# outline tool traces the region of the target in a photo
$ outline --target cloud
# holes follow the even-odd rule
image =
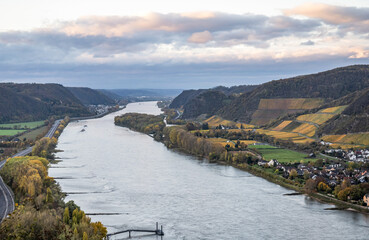
[[[93,16],[83,17],[74,21],[67,21],[55,23],[41,29],[24,32],[18,31],[0,32],[0,49],[14,49],[14,54],[2,60],[7,61],[18,57],[18,61],[32,61],[32,54],[18,54],[16,49],[26,49],[37,52],[38,58],[33,60],[38,62],[49,61],[57,61],[58,57],[62,61],[84,60],[94,58],[98,61],[112,61],[128,55],[145,53],[147,58],[153,57],[151,53],[168,49],[176,48],[181,55],[180,51],[191,51],[195,48],[206,46],[218,49],[227,48],[240,45],[266,49],[270,47],[269,41],[283,37],[296,36],[303,37],[318,29],[321,25],[319,21],[307,19],[303,20],[284,16],[278,16],[270,17],[262,15],[248,14],[231,14],[215,12],[199,12],[195,13],[177,13],[165,14],[153,13],[143,16]],[[50,52],[55,53],[51,59]],[[177,56],[166,56],[170,58]]]
[[[315,42],[314,42],[310,40],[303,42],[300,43],[300,45],[306,46],[310,46],[315,45]]]
[[[142,16],[89,16],[80,18],[74,21],[57,22],[41,29],[35,29],[31,31],[16,31],[0,32],[0,64],[61,64],[72,63],[77,64],[116,65],[121,67],[135,64],[151,66],[163,64],[199,64],[204,63],[235,64],[248,64],[255,61],[260,63],[268,61],[280,62],[291,61],[305,61],[326,56],[350,59],[364,59],[368,57],[368,35],[356,32],[352,34],[343,34],[345,28],[358,27],[352,21],[365,22],[365,16],[352,16],[349,21],[335,25],[322,18],[308,16],[309,12],[304,12],[306,18],[298,18],[293,15],[303,13],[299,7],[291,10],[284,15],[270,16],[251,14],[232,14],[216,12],[178,13],[163,14],[153,13]],[[306,47],[316,43],[320,43],[312,48]]]
[[[369,8],[346,7],[330,5],[326,4],[318,3],[307,3],[292,9],[284,10],[284,12],[287,16],[298,15],[306,16],[312,18],[316,18],[321,19],[328,23],[335,24],[339,25],[339,24],[365,21],[369,21]]]
[[[198,32],[194,33],[188,38],[188,42],[193,43],[206,43],[212,40],[212,34],[208,31],[204,31],[202,32]]]
[[[292,9],[288,9],[283,11],[286,16],[294,16],[298,15],[320,20],[327,24],[336,25],[341,29],[343,33],[350,31],[351,32],[364,33],[369,34],[369,8],[345,7],[341,6],[337,6],[319,3],[307,3]]]

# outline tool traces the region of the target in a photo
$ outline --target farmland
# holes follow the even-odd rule
[[[319,107],[323,103],[323,99],[307,98],[282,98],[278,99],[261,99],[259,103],[258,109],[253,113],[251,123],[257,125],[261,125],[269,123],[272,120],[284,115],[292,113],[300,112],[302,111]]]
[[[227,120],[224,119],[218,116],[215,115],[205,120],[204,122],[208,123],[209,127],[216,127],[220,125],[232,127],[232,126],[234,127],[241,128],[241,124],[243,128],[251,128],[255,127],[254,125],[238,123],[233,121]]]
[[[18,138],[22,139],[26,138],[28,140],[36,140],[37,136],[46,134],[47,130],[48,132],[48,127],[46,126],[44,126],[33,130],[29,132],[24,133]]]
[[[260,100],[258,109],[266,109],[270,110],[279,109],[304,109],[304,110],[316,108],[320,106],[323,102],[323,100],[321,99],[307,98],[282,98],[280,99],[262,99]]]
[[[251,145],[259,142],[252,140],[240,140],[240,144],[241,143],[248,145]]]
[[[314,137],[317,129],[315,126],[307,123],[304,123],[302,124],[296,128],[292,130],[293,132],[300,133],[309,137]]]
[[[310,122],[315,123],[319,125],[320,125],[332,118],[335,115],[331,114],[306,114],[297,117],[297,120],[302,121]]]
[[[0,136],[12,136],[26,131],[27,130],[15,129],[0,129]]]
[[[274,131],[262,129],[257,129],[256,131],[261,134],[265,134],[283,140],[290,140],[294,142],[295,143],[309,143],[315,141],[312,139],[301,136],[297,133],[290,132]]]
[[[0,124],[0,128],[15,129],[31,129],[36,128],[40,126],[44,125],[44,121],[35,121],[33,122],[28,122],[16,123]]]
[[[223,146],[224,148],[227,144],[230,145],[232,147],[234,147],[234,143],[233,142],[223,138],[208,138],[207,141],[209,141],[217,143]]]
[[[322,137],[322,138],[324,141],[334,143],[343,147],[350,148],[346,146],[349,145],[356,145],[355,148],[358,145],[362,145],[369,146],[369,133],[359,133],[355,134],[335,135],[327,135]]]
[[[273,129],[273,130],[277,131],[281,131],[282,130],[293,121],[283,121],[283,122],[278,125],[278,126]]]
[[[338,114],[342,113],[347,106],[348,105],[343,105],[345,106],[340,106],[328,108],[323,109],[318,112],[322,113],[325,113]]]

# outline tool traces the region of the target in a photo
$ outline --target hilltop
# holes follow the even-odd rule
[[[196,117],[202,114],[213,114],[231,102],[234,98],[240,94],[250,92],[256,88],[256,85],[242,85],[238,86],[234,86],[229,88],[223,86],[219,86],[214,88],[209,89],[189,90],[184,91],[173,100],[169,107],[172,108],[184,108],[184,116],[182,117],[189,118]]]
[[[67,87],[67,88],[73,95],[77,97],[79,101],[85,105],[100,105],[98,104],[107,105],[111,105],[115,104],[115,101],[111,98],[103,93],[102,92],[85,87]]]

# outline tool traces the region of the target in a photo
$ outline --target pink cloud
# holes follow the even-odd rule
[[[195,43],[206,43],[212,40],[213,39],[212,34],[208,31],[204,31],[202,32],[198,32],[194,33],[188,38],[188,42]]]
[[[296,15],[306,16],[307,17],[320,19],[328,23],[333,24],[338,24],[336,25],[355,22],[364,22],[368,23],[369,17],[369,8],[344,7],[325,4],[319,3],[307,3],[292,9],[288,9],[283,11],[285,15],[289,16]]]

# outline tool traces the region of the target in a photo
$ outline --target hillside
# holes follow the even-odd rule
[[[319,133],[324,134],[345,134],[350,133],[369,132],[369,88],[367,88],[344,97],[333,103],[338,104],[343,103],[348,105],[344,111],[338,116],[330,120],[320,129]]]
[[[170,106],[170,108],[178,108],[185,107],[186,104],[200,95],[208,91],[217,91],[224,94],[225,96],[236,95],[243,93],[251,92],[253,90],[258,86],[255,85],[242,85],[238,86],[235,86],[227,88],[228,87],[220,86],[209,89],[187,90],[185,90],[175,98],[172,102]],[[192,114],[188,114],[188,115],[193,116]]]
[[[0,121],[1,123],[13,121],[16,122],[25,120],[30,121],[40,119],[47,119],[48,108],[46,104],[27,96],[17,94],[12,91],[8,89],[4,88],[0,84]]]
[[[53,115],[58,116],[70,115],[71,116],[85,116],[90,114],[87,109],[68,89],[58,84],[24,84],[2,83],[0,86],[0,122],[9,122],[28,121],[43,120]]]
[[[251,124],[259,125],[263,125],[267,124],[273,120],[285,115],[295,113],[302,112],[306,110],[317,108],[324,103],[324,100],[319,98],[280,98],[278,99],[260,99],[259,105],[257,110],[253,113],[252,117]]]
[[[100,105],[98,104],[107,105],[111,105],[115,104],[115,101],[101,92],[99,91],[84,87],[67,87],[67,88],[74,96],[78,98],[78,100],[84,104],[85,105]]]
[[[184,111],[183,112],[183,117],[186,118],[193,118],[203,114],[213,115],[214,114],[221,108],[231,101],[231,97],[226,96],[225,94],[219,91],[204,91],[204,92],[197,96],[189,100],[188,101],[183,107]]]
[[[326,102],[343,97],[344,96],[353,92],[369,87],[369,65],[354,65],[315,74],[300,76],[292,78],[272,81],[261,85],[251,92],[246,94],[244,94],[234,100],[226,107],[219,110],[218,114],[227,119],[246,122],[251,122],[254,114],[258,108],[261,99],[288,98],[324,98]]]

